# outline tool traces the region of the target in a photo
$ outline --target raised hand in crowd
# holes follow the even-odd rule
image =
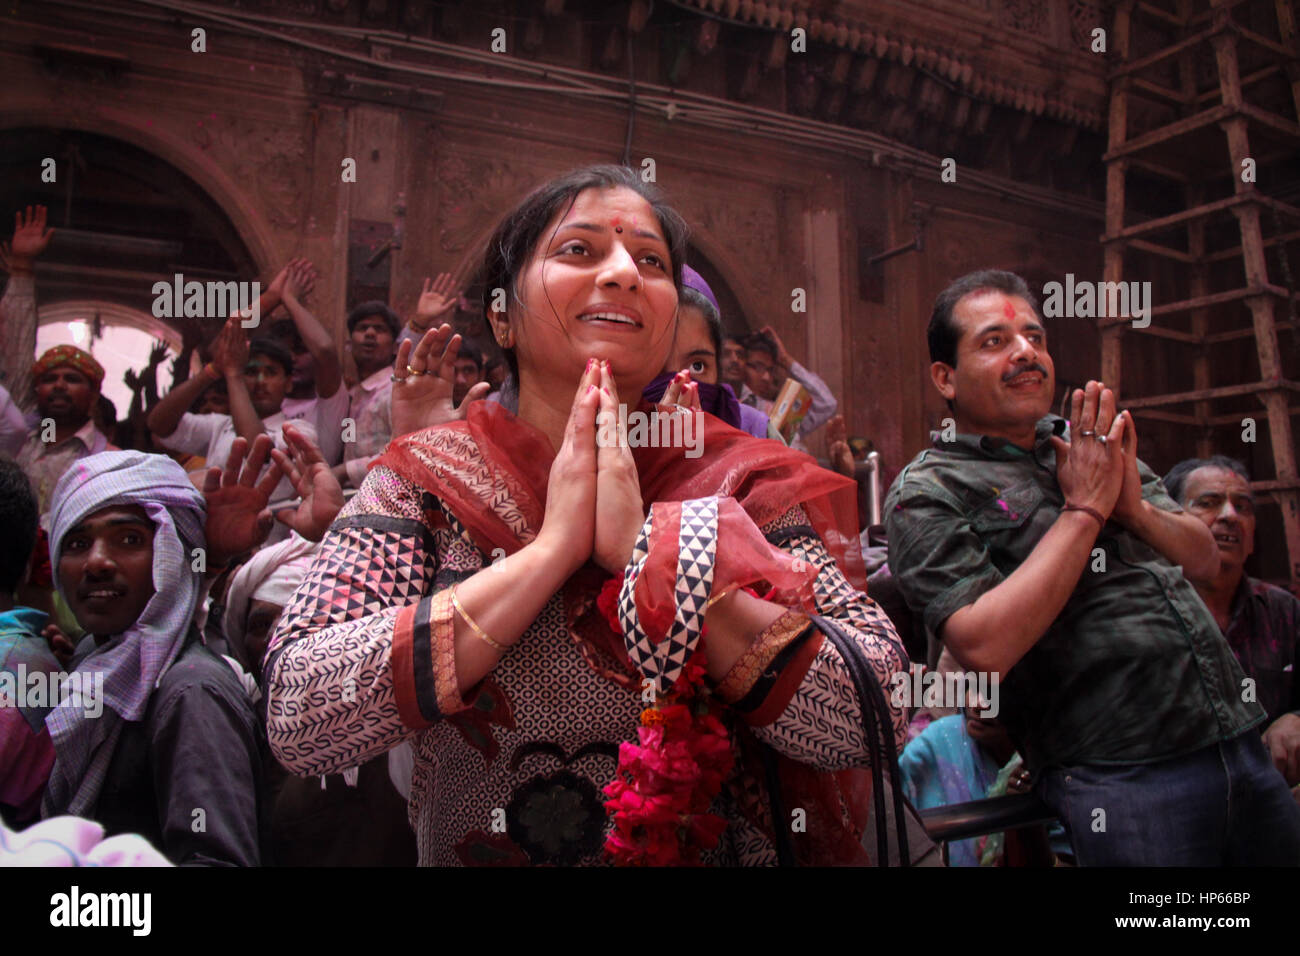
[[[210,571],[217,570],[263,543],[273,527],[273,518],[267,504],[282,476],[280,464],[272,460],[264,475],[259,477],[273,448],[269,435],[258,435],[250,450],[248,441],[241,437],[234,440],[224,468],[213,466],[208,469],[202,490],[207,510],[205,533],[207,548],[207,564]]]
[[[828,442],[847,442],[848,437],[846,423],[842,414],[837,414],[829,419],[827,423],[826,438]]]
[[[783,342],[778,334],[772,326],[768,325],[763,327],[761,331],[766,335],[770,337],[777,350],[777,363],[784,369],[789,370],[794,363],[794,359],[785,347]]]
[[[157,370],[166,357],[168,348],[165,342],[158,342],[151,350],[149,361],[140,374],[139,380],[144,391],[145,408],[151,408],[158,402],[157,377]]]
[[[15,227],[11,241],[0,243],[0,262],[9,273],[17,275],[33,273],[35,261],[45,250],[54,233],[54,229],[46,227],[47,209],[42,205],[28,207],[15,213]]]
[[[851,478],[856,477],[856,462],[851,449],[846,440],[831,442],[828,446],[828,458],[833,469],[838,473]]]
[[[212,364],[216,370],[228,379],[241,376],[248,361],[249,353],[249,345],[247,336],[237,316],[232,316],[222,327],[212,345]]]
[[[296,509],[283,509],[275,513],[274,518],[309,540],[320,541],[343,506],[345,501],[341,486],[319,448],[288,423],[282,429],[289,451],[287,455],[278,449],[271,449],[271,458],[292,484],[302,500]]]
[[[265,433],[261,418],[254,406],[244,374],[250,352],[248,335],[238,314],[231,316],[218,335],[212,347],[212,364],[220,375],[225,379],[231,418],[236,433],[250,441]]]
[[[66,668],[70,664],[75,653],[76,645],[72,639],[65,635],[56,623],[49,623],[41,630],[41,635],[46,641],[51,651],[62,666]]]
[[[419,332],[427,331],[432,325],[454,310],[461,294],[456,288],[452,273],[442,272],[433,280],[427,277],[424,280],[421,294],[418,298],[414,317],[410,321],[411,327]]]
[[[311,261],[305,258],[297,258],[290,261],[276,278],[276,282],[281,282],[281,299],[292,299],[299,302],[305,299],[313,289],[318,275]]]
[[[133,394],[127,413],[125,424],[129,437],[123,440],[128,443],[122,447],[142,449],[148,448],[148,438],[144,407],[144,397],[145,385],[143,381],[143,373],[138,373],[132,369],[127,369],[123,375],[123,381]]]
[[[276,277],[273,287],[278,283],[278,301],[283,303],[304,346],[311,355],[314,365],[314,384],[318,398],[327,398],[334,395],[343,382],[343,372],[338,350],[332,335],[303,303],[314,287],[318,274],[312,262],[305,258],[295,258],[288,263]]]
[[[835,415],[828,421],[826,434],[828,445],[827,455],[831,465],[835,471],[848,477],[854,477],[856,473],[856,463],[847,439],[847,430],[843,415]]]
[[[193,342],[187,339],[183,344],[181,351],[172,361],[170,365],[170,370],[172,381],[171,388],[174,389],[188,380],[190,375],[190,368],[195,347]]]
[[[485,398],[491,388],[489,383],[481,382],[472,386],[459,406],[453,404],[455,365],[461,342],[460,334],[453,334],[450,325],[444,324],[426,332],[414,348],[409,340],[401,342],[394,367],[397,380],[393,387],[391,411],[392,435],[397,437],[435,425],[464,418],[472,402]]]

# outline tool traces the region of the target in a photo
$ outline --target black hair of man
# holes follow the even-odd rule
[[[966,296],[983,291],[997,291],[1026,300],[1037,315],[1041,315],[1038,301],[1021,277],[1011,272],[989,269],[969,273],[955,280],[937,296],[927,329],[927,338],[931,362],[941,362],[952,368],[956,368],[958,345],[961,334],[953,319],[954,307]]]
[[[249,344],[249,355],[262,354],[283,366],[287,376],[292,376],[294,363],[293,356],[287,348],[274,339],[267,337],[251,340]]]
[[[1188,477],[1198,469],[1206,467],[1218,468],[1235,473],[1248,483],[1252,480],[1245,464],[1237,459],[1222,455],[1215,455],[1205,459],[1197,458],[1183,460],[1176,464],[1164,478],[1164,484],[1171,498],[1183,505],[1183,494]]]
[[[777,359],[778,351],[775,343],[765,332],[754,332],[742,339],[741,344],[748,354],[757,351],[767,354],[775,365]]]
[[[305,347],[295,323],[290,319],[282,318],[276,320],[270,324],[266,331],[265,336],[278,342],[293,352],[302,351]]]
[[[384,302],[377,300],[372,300],[357,305],[347,314],[346,325],[350,335],[356,327],[363,319],[378,315],[385,320],[395,341],[400,335],[402,328],[402,322],[398,315]]]
[[[463,337],[457,355],[457,360],[469,360],[475,363],[481,376],[484,370],[484,351],[481,344],[477,339],[470,337]]]
[[[106,428],[111,428],[117,424],[117,412],[116,405],[106,396],[101,393],[97,400],[97,410],[102,422]]]
[[[38,519],[38,505],[27,475],[17,463],[8,457],[0,456],[0,527],[5,528],[5,538],[9,543],[0,553],[0,593],[11,595],[22,580],[35,545]]]

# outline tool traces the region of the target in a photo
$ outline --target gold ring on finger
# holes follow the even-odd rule
[[[407,375],[419,377],[428,374],[427,370],[418,370],[409,365],[406,367]]]

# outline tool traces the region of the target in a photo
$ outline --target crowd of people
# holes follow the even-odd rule
[[[687,225],[660,194],[622,167],[592,165],[545,184],[499,221],[483,256],[482,339],[452,330],[463,296],[449,273],[426,281],[407,319],[377,300],[348,311],[345,355],[309,306],[318,268],[304,258],[287,262],[261,294],[256,328],[232,314],[209,343],[187,339],[161,392],[162,346],[125,379],[134,397],[123,421],[101,394],[105,370],[88,351],[62,344],[35,356],[35,264],[52,237],[43,207],[20,211],[2,257],[10,277],[0,304],[0,512],[0,811],[7,835],[55,817],[91,819],[108,835],[136,833],[176,865],[806,864],[880,862],[899,855],[883,821],[923,848],[913,809],[1033,790],[1060,824],[951,844],[950,864],[1300,863],[1300,685],[1293,676],[1300,626],[1293,594],[1244,575],[1255,532],[1249,475],[1230,457],[1180,463],[1163,482],[1138,458],[1135,422],[1100,381],[1073,392],[1069,421],[1051,414],[1055,374],[1035,297],[1016,275],[988,270],[960,278],[940,295],[929,325],[930,375],[958,425],[899,472],[878,528],[859,516],[855,455],[827,383],[795,360],[774,329],[731,335],[708,283],[684,261]],[[897,699],[897,679],[920,657],[940,670],[1000,674],[1002,713],[990,717],[976,699],[935,707]],[[620,407],[691,417],[702,431],[702,454],[629,437]],[[806,392],[806,415],[788,428],[775,406],[787,379]],[[828,468],[806,454],[807,436],[828,423]]]

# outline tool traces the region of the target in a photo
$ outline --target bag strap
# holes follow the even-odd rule
[[[907,828],[907,806],[902,791],[897,749],[894,740],[891,715],[883,692],[858,644],[834,620],[818,616],[812,619],[840,653],[854,682],[863,716],[865,736],[871,757],[873,798],[875,807],[879,866],[888,866],[888,838],[879,748],[883,746],[892,793],[900,866],[911,866]]]

